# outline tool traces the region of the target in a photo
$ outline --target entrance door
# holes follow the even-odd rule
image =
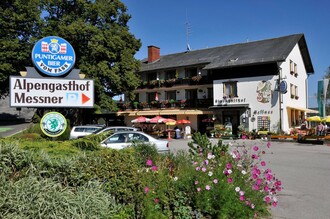
[[[224,111],[223,114],[223,121],[224,125],[228,122],[230,122],[232,125],[232,133],[233,135],[237,135],[239,122],[239,112],[238,110],[235,110],[231,111]]]

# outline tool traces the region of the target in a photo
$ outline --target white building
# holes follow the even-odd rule
[[[208,124],[202,121],[210,119],[218,124],[232,123],[233,133],[237,133],[238,126],[244,126],[246,130],[288,131],[292,126],[298,126],[305,117],[307,112],[312,112],[308,107],[308,85],[307,81],[309,75],[314,73],[313,67],[308,50],[306,41],[303,33],[276,38],[244,43],[160,56],[160,49],[154,46],[149,46],[148,59],[142,61],[142,67],[140,73],[143,83],[137,91],[137,97],[136,101],[148,106],[148,109],[126,110],[117,113],[123,115],[127,124],[134,118],[141,115],[148,116],[160,115],[177,119],[188,119],[192,121],[191,127],[195,130],[204,132]],[[163,103],[172,101],[171,107],[165,108]],[[184,108],[180,107],[180,102],[186,101]]]

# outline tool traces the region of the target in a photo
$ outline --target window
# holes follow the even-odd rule
[[[185,77],[189,78],[193,76],[197,76],[197,68],[188,68],[186,69],[185,70]]]
[[[176,91],[167,91],[166,94],[166,100],[172,100],[170,99],[176,100]]]
[[[297,71],[297,65],[298,64],[294,63],[294,74],[296,78],[298,74]]]
[[[213,88],[207,88],[207,98],[209,99],[213,99]]]
[[[196,100],[197,98],[197,89],[191,89],[189,90],[185,90],[185,95],[186,99]]]
[[[225,82],[224,85],[224,90],[223,92],[224,96],[231,97],[235,97],[239,96],[237,94],[237,82]]]
[[[148,73],[147,76],[147,81],[157,80],[157,73],[155,72],[151,72],[153,73]]]
[[[147,93],[147,102],[157,101],[156,100],[156,92],[150,92],[152,93]]]
[[[296,85],[290,84],[290,94],[292,99],[298,99],[299,98],[298,95],[298,87]]]
[[[292,60],[290,60],[290,73],[293,74],[294,70],[294,64]]]
[[[171,70],[169,71],[165,71],[165,80],[176,78],[176,71],[175,70]]]

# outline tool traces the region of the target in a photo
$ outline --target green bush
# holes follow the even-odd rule
[[[0,214],[7,218],[35,218],[37,213],[44,218],[62,218],[62,212],[66,212],[69,218],[89,218],[93,217],[85,211],[90,207],[92,212],[99,211],[94,218],[253,218],[255,214],[259,217],[268,215],[268,206],[264,200],[266,193],[261,189],[255,189],[256,179],[264,176],[253,172],[262,169],[256,165],[258,161],[253,160],[246,154],[239,155],[239,151],[232,148],[229,154],[228,145],[223,145],[221,141],[213,146],[206,136],[196,133],[193,137],[193,141],[189,143],[190,153],[181,151],[175,154],[159,155],[153,145],[138,143],[129,148],[122,150],[115,150],[100,147],[99,143],[102,137],[97,135],[70,141],[56,141],[38,140],[10,138],[2,139],[0,145],[0,183],[5,185],[0,189]],[[77,214],[77,207],[81,200],[85,201],[81,210]],[[269,174],[270,180],[268,186],[274,186],[273,177]],[[18,198],[11,198],[15,191],[19,193]],[[32,198],[31,203],[26,203],[27,197]],[[23,206],[16,212],[12,211],[18,206]],[[255,146],[253,153],[260,150]],[[48,210],[56,204],[57,208]],[[34,186],[28,188],[29,183]],[[247,173],[241,174],[244,169]],[[251,177],[254,173],[257,178]],[[242,156],[240,160],[236,155]],[[101,210],[97,207],[107,208]]]
[[[34,177],[28,177],[14,182],[7,180],[0,174],[0,184],[2,185],[0,188],[0,212],[1,218],[7,219],[18,218],[75,218],[79,219],[88,218],[128,218],[129,214],[125,213],[123,206],[117,203],[113,197],[99,189],[100,185],[97,183],[89,184],[88,187],[80,187],[76,189],[71,189],[67,187],[63,187],[50,179],[41,179]]]
[[[137,155],[135,157],[136,161],[142,165],[146,164],[145,163],[148,159],[155,160],[156,160],[159,155],[155,146],[156,145],[146,144],[148,143],[136,142],[138,143],[134,143],[132,147],[135,149],[135,153],[133,154]]]

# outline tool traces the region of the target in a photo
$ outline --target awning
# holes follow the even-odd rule
[[[311,109],[300,107],[291,106],[287,106],[287,108],[293,110],[291,109],[301,111],[308,113],[315,113],[315,114],[319,113],[319,111]]]

